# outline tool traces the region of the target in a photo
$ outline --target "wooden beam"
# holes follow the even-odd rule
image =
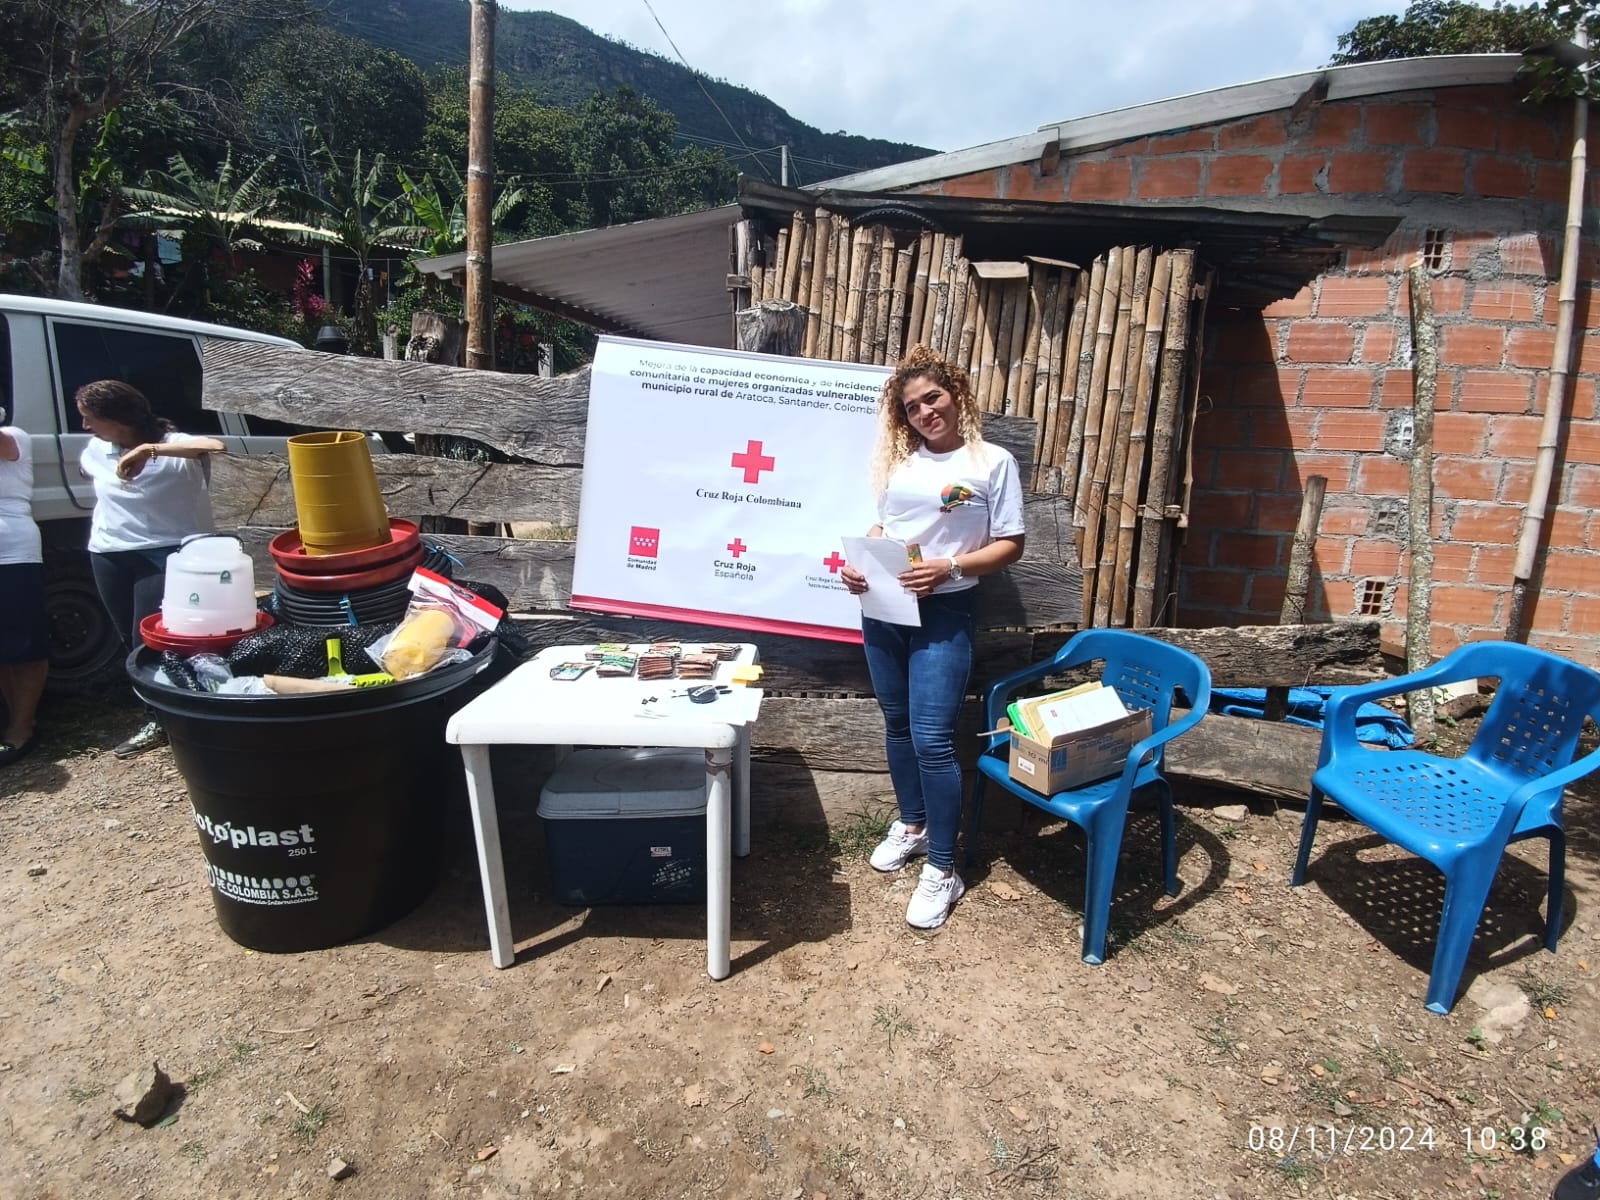
[[[483,464],[412,454],[374,455],[373,466],[389,516],[415,520],[423,516],[443,516],[478,522],[538,522],[561,526],[577,526],[582,469],[518,464]],[[213,506],[218,527],[268,526],[287,527],[296,524],[297,512],[286,460],[278,455],[249,456],[229,455],[215,457],[212,478]]]
[[[1169,744],[1165,758],[1165,773],[1174,780],[1187,780],[1229,787],[1290,800],[1305,801],[1317,762],[1322,736],[1318,730],[1292,724],[1210,713],[1193,729]]]
[[[1220,627],[1197,629],[1155,628],[1136,631],[1189,650],[1206,662],[1212,673],[1213,687],[1330,686],[1367,682],[1385,675],[1384,657],[1379,640],[1379,622],[1363,621],[1312,625]],[[1036,636],[1037,660],[1050,656],[1076,631],[1040,631]]]
[[[576,466],[582,463],[590,372],[588,367],[557,378],[472,370],[433,364],[298,351],[267,345],[210,339],[205,342],[203,405],[212,410],[240,412],[313,427],[392,430],[471,437],[513,456],[550,466]]]

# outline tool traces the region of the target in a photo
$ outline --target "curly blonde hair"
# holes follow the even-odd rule
[[[967,373],[963,368],[934,353],[926,345],[917,344],[901,357],[895,370],[886,381],[879,396],[878,434],[872,461],[872,483],[875,494],[882,498],[889,477],[897,466],[911,456],[924,440],[911,425],[903,407],[903,390],[912,379],[926,377],[948,392],[956,404],[958,430],[966,446],[975,447],[982,441],[981,412]]]

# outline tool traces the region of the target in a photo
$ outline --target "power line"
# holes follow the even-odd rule
[[[704,84],[701,73],[697,71],[689,64],[660,20],[649,0],[642,0],[654,21],[681,62],[691,74],[702,93],[727,126],[740,146],[748,152],[750,148],[744,142],[738,130],[716,102]],[[771,174],[758,157],[757,161],[769,182],[773,182]]]

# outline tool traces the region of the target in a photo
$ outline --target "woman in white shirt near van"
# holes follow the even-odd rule
[[[139,621],[160,608],[167,559],[190,534],[215,532],[209,490],[209,455],[226,453],[226,445],[216,438],[184,434],[153,412],[145,395],[121,380],[102,380],[83,385],[75,395],[84,429],[92,435],[80,458],[80,469],[94,485],[96,502],[91,521],[88,550],[97,590],[128,652],[137,641]],[[165,744],[165,734],[153,719],[114,750],[117,757],[128,758]]]
[[[5,709],[4,739],[0,743],[0,766],[9,765],[30,753],[36,746],[35,716],[48,672],[48,632],[41,536],[31,510],[33,466],[30,436],[17,426],[4,425],[0,427],[0,699]]]
[[[881,392],[873,478],[880,520],[868,534],[900,539],[921,556],[898,579],[918,599],[920,626],[899,626],[863,616],[863,642],[873,686],[885,719],[887,760],[901,815],[869,860],[879,871],[898,871],[912,856],[927,855],[905,919],[916,928],[937,928],[965,889],[953,866],[961,813],[963,782],[955,751],[955,724],[965,697],[972,661],[975,589],[978,577],[1000,571],[1021,556],[1025,540],[1019,470],[1009,451],[982,439],[980,410],[965,371],[918,345],[903,357]],[[868,583],[858,569],[846,565],[840,574],[851,593],[865,592]]]

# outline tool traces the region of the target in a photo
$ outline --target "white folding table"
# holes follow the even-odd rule
[[[739,644],[738,659],[719,663],[715,679],[643,681],[636,678],[600,678],[592,668],[576,681],[552,680],[551,668],[563,662],[582,660],[592,646],[550,646],[450,717],[445,740],[460,745],[474,826],[493,963],[498,967],[512,966],[515,957],[490,761],[491,745],[632,746],[704,749],[706,762],[707,970],[712,979],[724,979],[730,971],[731,857],[749,855],[749,776],[750,730],[759,713],[762,690],[735,684],[711,703],[695,703],[682,693],[702,682],[728,685],[735,666],[755,664],[759,655],[754,644]]]

